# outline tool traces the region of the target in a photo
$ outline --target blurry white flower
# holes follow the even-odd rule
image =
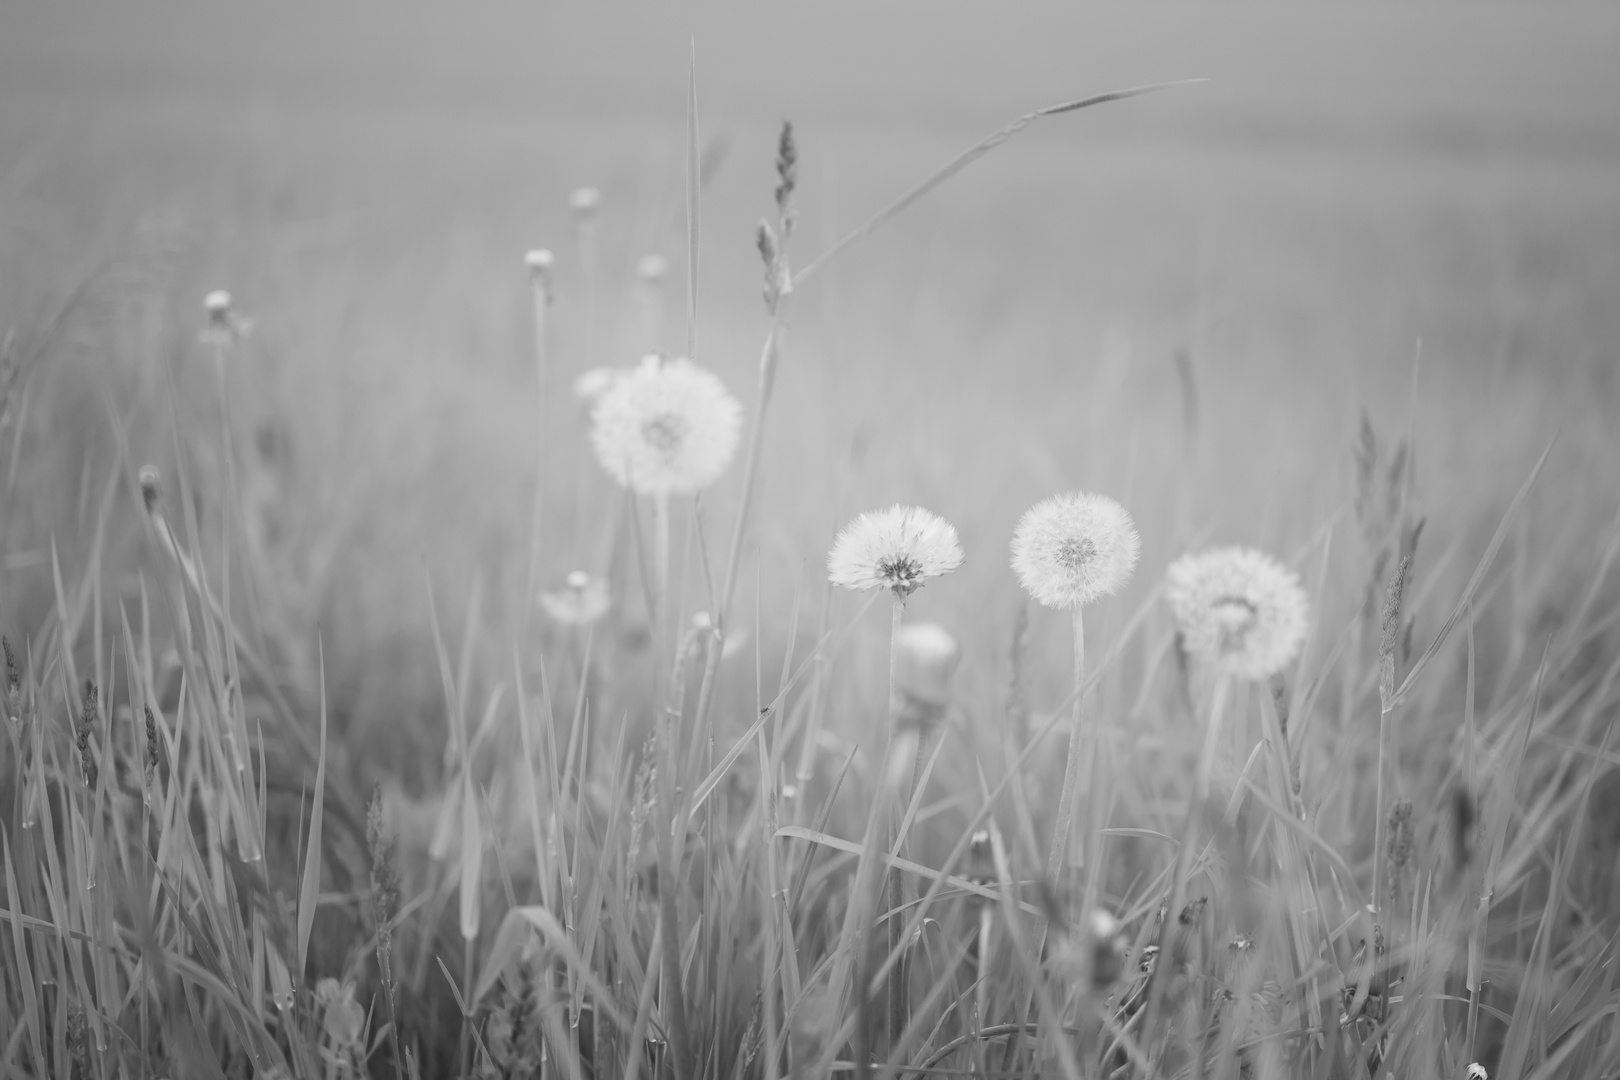
[[[888,587],[902,600],[929,579],[958,569],[964,560],[955,528],[937,516],[921,508],[899,505],[863,514],[841,530],[827,559],[830,582],[854,590]]]
[[[1488,1080],[1488,1074],[1485,1068],[1479,1063],[1472,1063],[1468,1065],[1466,1072],[1466,1080]]]
[[[547,249],[532,249],[525,253],[525,265],[532,273],[539,274],[547,273],[552,269],[554,262],[553,253]]]
[[[1141,543],[1128,513],[1118,502],[1105,496],[1083,493],[1068,493],[1047,498],[1023,514],[1012,541],[1012,566],[1025,590],[1040,604],[1068,610],[1116,592],[1129,580],[1138,559]]]
[[[1267,554],[1252,549],[1229,547],[1184,555],[1169,567],[1166,576],[1166,593],[1188,652],[1211,660],[1221,671],[1244,679],[1262,680],[1279,671],[1295,657],[1304,641],[1309,615],[1309,603],[1297,574]]]
[[[581,571],[574,571],[567,576],[563,590],[541,593],[538,600],[545,613],[560,624],[567,626],[587,626],[601,618],[610,607],[610,595],[605,581]]]
[[[208,326],[199,336],[204,343],[216,345],[228,345],[231,341],[251,334],[254,320],[232,312],[232,295],[226,290],[212,290],[204,296],[204,305],[208,318]]]
[[[741,421],[741,407],[717,376],[683,358],[665,361],[651,356],[634,370],[617,374],[596,399],[592,413],[591,445],[601,465],[618,483],[645,494],[690,493],[711,485],[727,467],[737,447]]]
[[[573,191],[569,197],[569,204],[576,214],[582,217],[590,217],[597,211],[601,202],[601,194],[595,187],[581,187]]]
[[[649,283],[655,283],[659,281],[667,274],[669,266],[668,261],[665,257],[657,254],[650,254],[643,257],[638,261],[636,269],[637,276],[643,281]]]

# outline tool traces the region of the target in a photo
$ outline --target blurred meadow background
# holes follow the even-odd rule
[[[856,512],[900,501],[930,508],[958,526],[968,561],[907,605],[962,644],[947,734],[908,841],[908,858],[958,875],[967,834],[993,820],[1027,902],[1043,867],[1065,729],[1018,759],[1069,690],[1066,620],[1028,604],[1006,562],[1020,512],[1056,490],[1106,491],[1129,508],[1144,539],[1141,567],[1126,591],[1087,612],[1099,673],[1090,708],[1110,758],[1110,825],[1175,834],[1199,740],[1174,688],[1170,620],[1155,592],[1165,563],[1203,543],[1258,545],[1301,571],[1316,613],[1305,657],[1289,678],[1310,835],[1341,858],[1318,957],[1277,942],[1289,1071],[1247,1044],[1206,1067],[1278,1076],[1445,1075],[1486,1060],[1496,1077],[1601,1075],[1620,1066],[1614,1019],[1620,799],[1612,744],[1618,582],[1608,573],[1620,496],[1620,9],[1612,5],[499,4],[133,5],[13,3],[0,10],[0,624],[18,650],[28,702],[7,743],[0,807],[9,853],[1,1071],[28,1075],[354,1075],[339,999],[360,1002],[370,1070],[438,1075],[556,1075],[807,1076],[850,1059],[841,1005],[800,1005],[771,957],[796,936],[805,981],[837,944],[851,859],[828,847],[760,835],[777,818],[859,842],[879,779],[889,661],[882,618],[824,584],[827,546]],[[624,497],[590,457],[576,375],[687,347],[734,390],[752,426],[765,312],[755,223],[772,217],[778,128],[792,119],[799,155],[794,266],[803,264],[965,147],[1027,110],[1122,87],[1197,77],[1203,82],[1040,121],[909,208],[793,291],[702,769],[681,776],[686,798],[807,657],[816,657],[694,821],[683,888],[685,1006],[649,972],[656,924],[628,819],[668,820],[634,779],[670,677],[641,597]],[[1413,690],[1389,759],[1424,848],[1403,961],[1434,1012],[1336,1021],[1374,851],[1378,623],[1386,580],[1422,519],[1402,609],[1405,669],[1448,630]],[[945,976],[911,968],[917,1036],[879,1041],[891,1068],[1094,1076],[1143,1065],[1059,1055],[1051,1029],[929,1057],[967,1031],[1043,1015],[1017,941],[981,979],[989,999],[922,998]],[[142,844],[141,783],[76,789],[84,679],[101,686],[100,771],[156,709],[172,788],[146,810],[197,836],[197,862]],[[404,873],[398,1026],[380,1000],[364,816],[373,787]],[[739,466],[674,519],[680,618],[709,607],[697,543],[722,565],[743,487]],[[1099,887],[1138,951],[1155,934],[1165,850],[1145,834],[1118,837]],[[536,589],[581,568],[610,582],[615,610],[586,638],[537,611],[528,572],[537,459],[545,492]],[[167,511],[256,661],[235,673],[222,605],[182,586],[144,511],[138,469],[159,469]],[[252,331],[230,342],[224,374],[236,477],[220,458],[221,395],[201,299],[225,288]],[[702,173],[697,320],[687,326],[687,102],[694,70]],[[187,707],[248,740],[246,783],[219,760],[181,767]],[[201,818],[232,782],[258,821],[263,873],[221,869],[246,843]],[[501,919],[531,903],[553,909],[577,952],[521,956]],[[985,962],[971,899],[949,893],[929,912],[940,971],[960,940]],[[529,248],[554,252],[548,369],[537,387]],[[1208,985],[1238,985],[1223,942],[1243,932],[1240,904],[1209,920]],[[1441,870],[1462,803],[1499,855]],[[491,852],[470,884],[486,916],[477,935],[457,933],[469,836]],[[77,900],[70,885],[101,865],[140,902]],[[774,883],[803,865],[809,901],[773,923]],[[507,772],[519,749],[555,782],[529,802]],[[1157,1066],[1170,1076],[1203,1062],[1183,1023]],[[272,1000],[278,962],[327,996]],[[511,1000],[542,1001],[524,1059]],[[326,833],[311,832],[317,760],[326,777]],[[568,200],[587,185],[602,202],[584,229]],[[556,963],[527,1000],[512,970]],[[30,829],[54,806],[61,858]],[[649,253],[669,259],[656,287],[636,274]],[[457,814],[461,847],[429,846]],[[1459,944],[1490,888],[1473,952]],[[691,1044],[672,1047],[671,1016],[686,1015]]]

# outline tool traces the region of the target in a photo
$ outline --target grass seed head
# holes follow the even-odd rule
[[[159,762],[159,743],[155,718],[151,706],[144,706],[145,767],[150,771],[155,770]]]
[[[792,121],[784,120],[779,138],[776,166],[778,181],[774,194],[784,237],[792,233],[796,220],[796,208],[793,197],[798,178],[797,167],[798,157]]]
[[[1293,661],[1303,643],[1309,619],[1309,602],[1297,574],[1270,556],[1254,549],[1227,547],[1185,555],[1172,564],[1166,573],[1166,594],[1188,652],[1209,661],[1224,672],[1244,679],[1265,680]]]
[[[80,715],[75,731],[75,744],[79,754],[82,771],[86,785],[91,788],[96,787],[97,773],[90,735],[98,725],[99,711],[99,692],[94,683],[86,680]]]
[[[0,636],[0,644],[4,653],[6,697],[6,715],[13,724],[20,722],[21,710],[21,674],[13,648],[9,638]]]
[[[1384,707],[1388,707],[1394,694],[1396,657],[1401,635],[1401,613],[1406,581],[1412,558],[1409,554],[1402,557],[1388,583],[1386,589],[1382,612],[1378,665],[1379,675],[1380,700]]]
[[[1140,539],[1128,512],[1114,499],[1090,493],[1065,493],[1045,499],[1023,514],[1012,541],[1012,566],[1025,590],[1044,606],[1069,610],[1117,592],[1130,580],[1140,554]]]
[[[684,358],[665,360],[649,357],[635,370],[617,375],[595,400],[592,415],[591,444],[599,463],[617,483],[643,494],[687,494],[702,490],[719,478],[731,462],[739,442],[742,408],[718,376]]]
[[[860,515],[840,532],[828,556],[828,578],[833,584],[857,591],[886,587],[902,600],[931,578],[955,571],[965,559],[954,526],[923,508],[898,505]]]

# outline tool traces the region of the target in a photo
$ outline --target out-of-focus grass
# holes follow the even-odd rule
[[[1620,248],[1620,152],[1601,40],[1615,18],[1605,11],[1349,13],[1078,17],[1035,6],[1027,20],[836,12],[767,26],[743,10],[698,19],[699,81],[715,175],[705,193],[699,354],[747,398],[763,329],[752,222],[767,212],[775,112],[801,121],[801,261],[966,142],[1019,110],[1119,83],[1212,74],[1214,83],[1045,123],[958,178],[796,294],[737,609],[761,649],[767,702],[798,593],[806,636],[822,619],[821,561],[834,527],[852,511],[901,498],[931,507],[960,526],[969,566],[913,603],[964,638],[961,739],[940,757],[948,794],[995,782],[1025,735],[1002,731],[1008,644],[1019,599],[1003,553],[1018,512],[1062,486],[1110,491],[1132,508],[1146,541],[1140,579],[1098,614],[1097,641],[1115,641],[1168,560],[1198,538],[1263,544],[1323,577],[1316,664],[1327,687],[1303,751],[1327,842],[1364,867],[1375,809],[1360,788],[1375,731],[1358,605],[1378,603],[1371,545],[1355,520],[1353,447],[1365,409],[1383,452],[1411,436],[1417,513],[1427,516],[1410,603],[1420,649],[1451,609],[1513,493],[1555,433],[1559,440],[1472,615],[1484,740],[1507,755],[1550,633],[1555,714],[1528,772],[1576,793],[1594,772],[1560,745],[1596,742],[1606,713],[1611,638],[1571,622],[1592,588],[1616,498]],[[445,780],[446,709],[427,625],[424,567],[439,595],[453,662],[476,577],[483,597],[466,693],[511,681],[510,633],[522,616],[534,431],[523,249],[545,244],[559,253],[545,579],[609,565],[603,538],[617,502],[583,452],[569,375],[683,343],[681,274],[670,278],[664,335],[650,341],[628,282],[636,257],[656,249],[680,266],[684,34],[673,16],[648,12],[638,29],[528,15],[497,33],[494,12],[225,17],[160,6],[152,16],[12,13],[0,52],[0,282],[20,357],[80,281],[86,294],[16,386],[0,458],[0,627],[41,649],[40,685],[55,693],[53,545],[70,593],[104,597],[77,640],[105,663],[118,599],[132,606],[167,570],[147,539],[132,474],[141,462],[186,463],[205,537],[216,536],[222,507],[212,368],[196,337],[203,291],[227,285],[256,325],[230,356],[246,522],[233,614],[310,718],[319,629],[333,708],[332,771],[350,785],[387,781],[423,906],[405,978],[421,1001],[448,1001],[430,953],[449,887],[424,868],[432,802]],[[1101,712],[1139,740],[1120,782],[1121,816],[1143,825],[1185,791],[1156,618],[1104,677]],[[625,790],[648,714],[649,663],[634,615],[603,645],[593,793]],[[1458,637],[1424,684],[1423,719],[1404,734],[1408,788],[1438,791],[1459,776],[1464,650]],[[838,657],[822,690],[835,760],[882,716],[882,630],[873,619]],[[605,191],[595,356],[565,193],[587,181]],[[1585,805],[1554,796],[1534,804],[1507,855],[1525,898],[1546,881],[1547,844]],[[1058,705],[1066,679],[1061,625],[1035,612],[1027,662],[1036,706]],[[757,715],[747,652],[726,661],[716,722],[725,746]],[[577,655],[551,636],[517,663],[534,680],[545,656],[565,742]],[[917,861],[942,859],[976,805],[944,804],[917,832]],[[1008,835],[1046,815],[1040,769],[997,806]],[[736,476],[705,500],[711,548],[729,534]],[[337,928],[313,970],[337,975],[367,944]],[[715,992],[716,1037],[741,1035],[753,1003]],[[626,823],[591,817],[584,851],[622,855]],[[1616,913],[1588,907],[1559,972]],[[302,834],[293,791],[269,823],[296,852]],[[740,823],[758,779],[748,754],[729,793]],[[650,932],[620,895],[606,917],[633,922],[644,961]],[[830,819],[840,836],[860,836],[860,800]],[[1116,875],[1111,887],[1147,910],[1145,883]],[[310,764],[289,751],[281,782],[297,787]],[[697,985],[719,987],[727,970],[718,950]],[[712,855],[725,890],[752,879]],[[1494,957],[1531,958],[1499,930]],[[408,1017],[422,1040],[455,1028]],[[1439,796],[1419,809],[1442,836]],[[829,626],[854,609],[835,597]]]

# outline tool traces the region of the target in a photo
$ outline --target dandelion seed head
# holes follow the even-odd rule
[[[600,619],[611,607],[611,597],[605,580],[596,578],[582,570],[575,570],[566,576],[562,590],[542,592],[537,601],[548,616],[563,626],[585,627]]]
[[[963,555],[954,526],[926,510],[898,504],[889,508],[862,514],[840,532],[827,559],[830,582],[854,590],[886,587],[903,599],[930,578],[957,570],[963,562]]]
[[[232,302],[231,294],[224,290],[213,290],[206,294],[204,301],[205,310],[210,317],[216,319],[223,319],[229,312]]]
[[[1117,592],[1129,579],[1139,558],[1140,540],[1127,511],[1112,498],[1088,493],[1065,493],[1045,499],[1023,514],[1012,542],[1012,566],[1025,590],[1042,605],[1069,610]]]
[[[524,256],[525,266],[533,273],[539,275],[550,271],[554,264],[554,255],[549,249],[530,249]]]
[[[1187,554],[1172,564],[1166,574],[1166,593],[1189,653],[1209,659],[1223,672],[1245,679],[1263,680],[1283,669],[1296,655],[1303,642],[1309,617],[1309,604],[1297,574],[1270,556],[1254,549],[1231,547]]]
[[[683,358],[666,361],[651,356],[633,371],[612,373],[594,397],[591,439],[598,460],[616,482],[645,494],[691,493],[711,485],[724,471],[735,453],[741,426],[741,406],[715,375]]]

